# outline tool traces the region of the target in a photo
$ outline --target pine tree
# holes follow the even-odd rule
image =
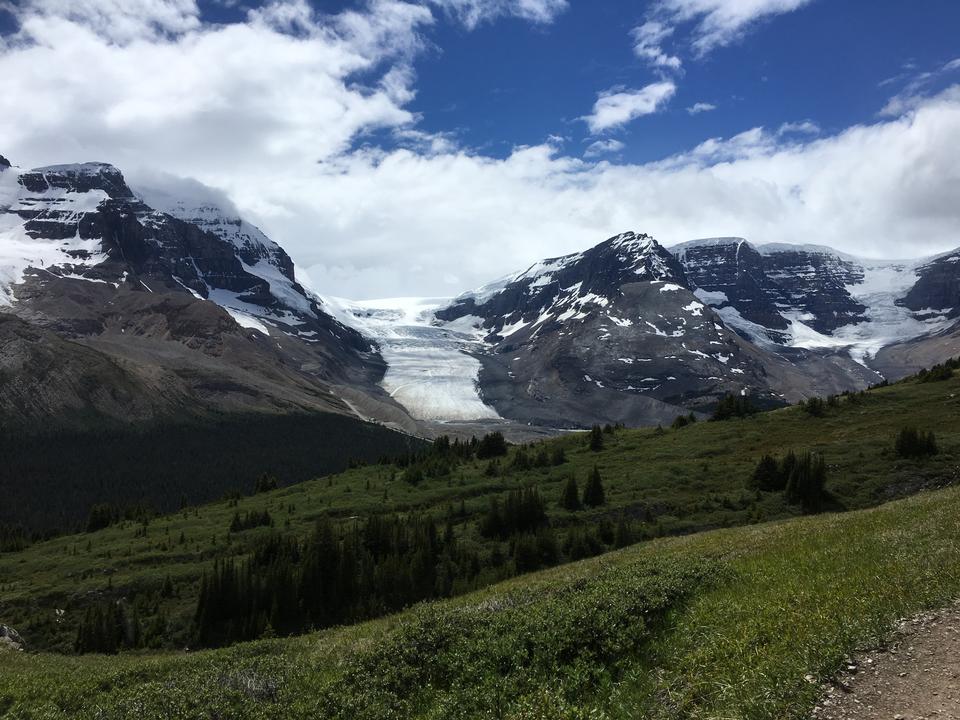
[[[938,447],[934,433],[930,432],[925,433],[918,430],[914,427],[904,427],[899,432],[895,441],[895,451],[899,456],[907,458],[919,458],[929,455],[934,455],[938,453]]]
[[[604,441],[603,432],[600,426],[595,424],[591,429],[589,436],[589,446],[592,451],[597,452],[603,449]]]
[[[600,473],[596,464],[589,477],[583,492],[583,504],[589,507],[597,507],[605,503],[605,494]]]
[[[756,489],[767,492],[784,490],[786,479],[782,477],[777,461],[770,454],[765,454],[761,458],[756,467],[752,476],[750,486],[752,489]]]
[[[575,477],[571,474],[564,486],[561,497],[560,506],[569,511],[576,511],[580,509],[581,505],[579,495],[579,489]]]
[[[566,462],[566,458],[564,449],[562,446],[558,446],[553,449],[551,456],[551,464],[554,466],[558,466],[563,464]]]
[[[633,544],[635,540],[632,525],[622,513],[619,518],[614,536],[613,543],[614,547],[618,549]]]
[[[485,435],[479,442],[476,449],[476,457],[479,459],[486,459],[506,455],[507,453],[507,445],[504,437],[501,432],[494,432]]]
[[[806,453],[796,461],[791,472],[786,488],[786,495],[789,502],[800,504],[804,513],[811,514],[821,512],[825,493],[826,465],[822,456]]]

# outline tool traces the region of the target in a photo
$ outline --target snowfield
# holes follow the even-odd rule
[[[435,319],[434,312],[449,303],[449,298],[404,298],[358,301],[323,296],[323,307],[340,322],[351,327],[377,343],[388,368],[380,385],[416,419],[445,422],[455,422],[501,418],[497,412],[482,401],[478,389],[480,362],[467,352],[480,348],[483,334],[471,324],[479,319],[462,318],[454,323],[441,324]]]

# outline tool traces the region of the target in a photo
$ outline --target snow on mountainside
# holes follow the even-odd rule
[[[482,318],[488,339],[506,338],[525,329],[535,332],[552,324],[584,319],[592,312],[606,306],[624,283],[647,281],[668,281],[685,285],[683,269],[670,254],[649,236],[628,232],[612,238],[586,251],[539,262],[524,271],[460,296],[436,315],[441,319],[449,321],[470,315]]]
[[[99,187],[77,191],[66,181],[73,176],[86,187],[98,176],[106,180],[104,187],[114,186],[111,167],[96,163],[72,167],[56,166],[25,173],[7,165],[0,168],[0,305],[9,305],[16,299],[14,287],[23,281],[25,271],[32,266],[54,275],[84,279],[84,271],[103,262],[107,257],[101,250],[100,238],[80,233],[80,222],[111,196],[106,190]]]
[[[960,303],[956,272],[940,270],[933,259],[906,261],[869,260],[842,253],[824,246],[773,244],[754,246],[740,238],[713,238],[685,243],[671,248],[685,268],[698,297],[712,306],[730,327],[764,348],[786,347],[846,352],[857,362],[867,365],[882,347],[936,333],[949,327]],[[933,305],[917,291],[924,271],[931,279]]]
[[[315,298],[296,281],[293,263],[286,253],[254,226],[241,219],[232,208],[224,208],[209,202],[198,206],[193,200],[150,189],[134,194],[118,169],[104,163],[57,165],[25,171],[10,166],[0,172],[0,303],[10,305],[17,298],[17,288],[29,273],[118,285],[133,282],[150,291],[150,274],[171,281],[197,298],[211,300],[225,309],[240,326],[269,336],[272,330],[307,343],[320,343],[318,335],[326,334],[362,350],[360,338],[325,314]]]

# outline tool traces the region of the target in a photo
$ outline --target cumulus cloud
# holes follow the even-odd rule
[[[591,114],[582,118],[587,124],[592,133],[597,133],[624,125],[639,117],[657,112],[675,94],[676,86],[672,81],[664,81],[650,84],[640,89],[613,89],[600,93]]]
[[[0,153],[21,165],[105,159],[121,167],[135,186],[152,188],[155,202],[178,192],[230,202],[289,251],[322,292],[347,296],[449,295],[522,267],[539,258],[580,250],[627,228],[650,232],[668,245],[701,236],[741,235],[758,242],[817,242],[855,253],[886,257],[932,253],[960,246],[960,143],[960,87],[919,99],[907,112],[830,135],[747,127],[739,134],[711,139],[688,151],[650,164],[612,163],[569,155],[558,141],[516,149],[503,158],[460,147],[454,137],[424,132],[409,105],[416,92],[412,61],[425,43],[421,35],[435,19],[428,7],[416,3],[382,0],[355,12],[322,17],[301,1],[277,2],[232,26],[193,25],[189,3],[167,3],[185,10],[179,17],[152,11],[145,0],[143,22],[136,30],[104,28],[97,16],[55,11],[52,3],[17,5],[22,30],[0,47],[0,77],[4,77],[4,111],[0,116]],[[609,129],[637,115],[632,100],[602,108]],[[167,175],[194,178],[219,192],[173,182]],[[395,140],[385,149],[374,141],[384,132]]]
[[[706,112],[712,111],[716,109],[716,105],[705,102],[698,102],[687,108],[687,112],[691,115],[695,115]]]
[[[199,10],[195,0],[22,0],[18,2],[0,5],[0,10],[6,9],[26,24],[28,33],[31,25],[61,21],[80,24],[98,35],[115,43],[124,44],[139,40],[153,40],[169,34],[177,34],[200,27]]]
[[[729,138],[714,138],[687,152],[655,163],[614,165],[574,159],[549,146],[522,148],[502,160],[462,152],[428,158],[406,151],[379,156],[351,155],[323,187],[321,204],[308,208],[328,242],[299,256],[318,285],[349,294],[451,294],[523,267],[537,259],[581,250],[627,228],[651,233],[667,245],[698,237],[725,235],[744,236],[756,242],[821,243],[855,254],[877,257],[932,254],[959,246],[960,209],[954,201],[960,191],[960,149],[953,139],[960,133],[960,88],[955,88],[896,120],[853,127],[835,136],[791,141],[778,137],[776,129],[755,128]],[[450,287],[437,278],[452,269],[460,283]],[[389,273],[398,266],[404,270],[400,278]],[[371,199],[359,206],[354,198]]]

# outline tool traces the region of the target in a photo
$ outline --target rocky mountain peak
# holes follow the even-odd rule
[[[5,169],[11,167],[11,163],[4,156],[0,155],[0,171]]]
[[[96,162],[77,164],[54,165],[37,168],[21,175],[20,182],[28,191],[42,193],[52,189],[60,189],[75,193],[86,193],[97,190],[105,192],[109,198],[126,200],[135,198],[119,169],[107,163]]]
[[[540,261],[521,272],[460,296],[448,307],[437,312],[437,318],[447,321],[468,315],[479,316],[485,320],[484,327],[494,332],[500,331],[505,325],[515,326],[519,322],[527,323],[550,316],[559,322],[584,315],[586,306],[609,302],[621,296],[623,286],[643,282],[666,282],[686,287],[687,282],[683,267],[672,254],[648,235],[631,231],[622,233],[581,252]]]

